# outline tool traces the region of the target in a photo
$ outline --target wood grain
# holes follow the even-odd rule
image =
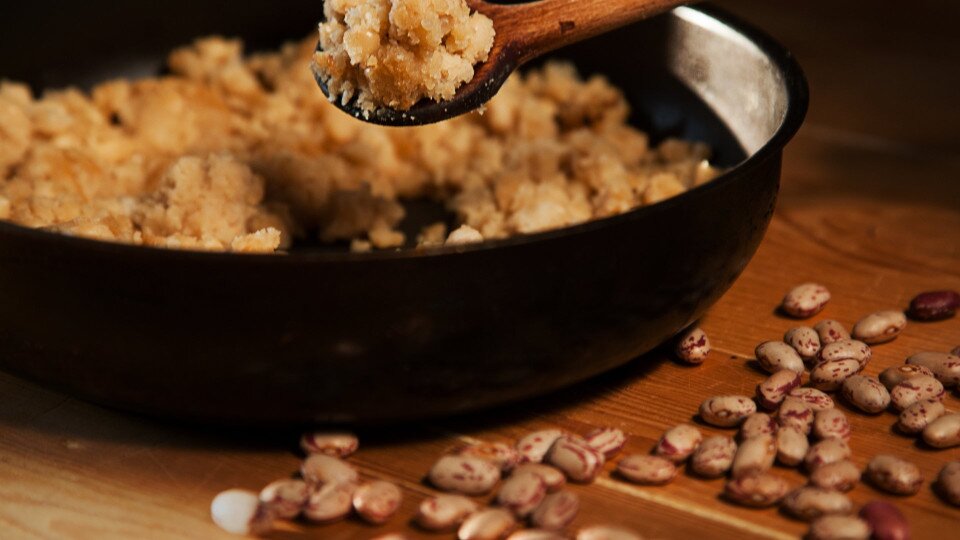
[[[725,3],[784,40],[797,54],[809,74],[814,98],[809,121],[787,153],[782,199],[766,239],[744,275],[702,321],[716,349],[700,368],[681,367],[660,350],[614,372],[555,395],[479,415],[423,425],[412,425],[361,433],[362,449],[354,459],[366,476],[399,481],[407,496],[400,516],[379,530],[350,520],[330,527],[288,524],[271,538],[367,539],[388,531],[403,531],[413,538],[446,538],[417,532],[406,524],[420,499],[432,492],[421,481],[431,462],[446,449],[470,438],[510,441],[531,429],[554,426],[582,432],[596,425],[614,425],[631,434],[627,452],[647,452],[665,428],[692,418],[701,399],[720,393],[750,393],[763,375],[750,366],[755,344],[781,336],[794,322],[778,317],[773,310],[789,285],[811,278],[825,283],[835,295],[823,315],[850,324],[868,311],[904,306],[917,291],[935,288],[960,288],[960,119],[951,92],[960,41],[937,32],[960,13],[955,3],[925,1],[915,3],[915,11],[898,11],[896,26],[870,10],[878,4],[861,0],[794,2],[779,0]],[[208,504],[216,492],[233,486],[254,489],[297,470],[296,433],[227,431],[169,425],[93,406],[0,374],[0,539],[229,538],[209,523]],[[629,487],[604,474],[594,485],[573,487],[584,501],[577,525],[608,522],[629,526],[651,538],[796,538],[807,526],[772,511],[733,507],[718,499],[722,481],[704,481],[683,475],[666,488]],[[854,428],[854,461],[862,466],[877,452],[892,452],[917,463],[929,481],[945,461],[960,459],[960,449],[932,451],[892,432],[893,414],[868,416],[846,409]],[[910,519],[917,539],[946,537],[960,519],[960,509],[945,506],[926,485],[914,498],[890,497],[862,484],[850,494],[857,505],[880,498],[896,503]],[[877,347],[867,373],[874,374],[919,350],[946,350],[960,344],[960,317],[937,323],[911,323],[897,341]],[[776,470],[797,486],[803,478],[794,470]],[[956,391],[947,398],[949,408],[960,409]],[[892,51],[888,35],[902,38]]]

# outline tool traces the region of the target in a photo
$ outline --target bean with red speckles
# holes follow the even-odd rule
[[[926,321],[942,320],[952,317],[960,306],[960,293],[952,290],[941,290],[921,293],[914,297],[911,302],[908,311],[909,316],[915,320]]]
[[[504,472],[508,472],[514,468],[520,461],[520,454],[515,448],[507,444],[498,442],[479,442],[459,448],[455,453],[462,456],[483,459],[494,464]]]
[[[465,520],[458,530],[458,540],[503,540],[519,526],[511,513],[505,509],[495,508],[489,508],[473,514]]]
[[[623,431],[616,428],[605,427],[598,428],[588,434],[585,438],[587,444],[602,454],[608,459],[613,457],[618,454],[626,443],[627,438]]]
[[[713,436],[704,440],[690,458],[690,467],[698,475],[709,478],[721,476],[731,468],[737,449],[737,444],[732,438],[725,436]]]
[[[822,465],[815,469],[810,475],[810,484],[827,489],[831,489],[845,492],[850,490],[860,481],[861,475],[860,469],[849,460],[843,460],[841,461]]]
[[[909,407],[900,413],[897,426],[903,433],[910,434],[917,434],[922,432],[930,423],[944,415],[946,411],[945,407],[940,399],[926,399],[914,404]]]
[[[786,481],[778,477],[766,473],[735,477],[725,484],[724,496],[731,501],[745,506],[756,507],[768,507],[779,503],[789,490],[789,486]]]
[[[484,459],[474,457],[458,455],[448,455],[440,458],[431,469],[428,475],[430,482],[436,487],[442,490],[470,495],[481,495],[490,492],[501,478],[501,471],[495,464]]]
[[[849,440],[851,433],[851,428],[848,420],[845,414],[839,409],[833,408],[817,412],[813,426],[813,434],[819,439],[839,439],[845,441]]]
[[[943,449],[960,445],[960,413],[951,413],[942,416],[933,421],[924,428],[923,433],[923,440],[932,447]]]
[[[879,380],[889,390],[904,381],[914,377],[923,376],[933,376],[933,372],[924,366],[905,364],[906,365],[893,366],[882,371],[879,376]]]
[[[814,326],[814,330],[817,332],[820,339],[821,345],[825,345],[838,341],[848,339],[851,337],[849,333],[842,324],[835,320],[830,319],[826,319],[821,321]]]
[[[922,352],[913,355],[906,360],[906,363],[912,365],[919,365],[928,368],[939,381],[946,387],[956,386],[960,381],[960,355],[956,355],[937,352]]]
[[[699,430],[694,426],[687,424],[680,424],[668,430],[661,436],[655,449],[656,454],[677,463],[685,461],[697,448],[700,445],[703,438]]]
[[[329,482],[324,484],[311,494],[303,511],[303,515],[310,521],[318,523],[329,523],[343,519],[350,514],[353,503],[352,498],[358,486],[353,482]]]
[[[815,487],[801,487],[787,494],[782,503],[784,510],[800,520],[811,521],[826,515],[846,515],[852,510],[852,503],[848,497],[841,492]]]
[[[812,523],[808,535],[809,540],[866,540],[870,538],[871,532],[869,525],[863,520],[857,517],[849,516],[829,515],[820,518]]]
[[[531,433],[523,437],[517,442],[516,447],[520,455],[521,462],[527,462],[540,463],[555,441],[564,434],[562,430],[556,429],[548,429]]]
[[[699,410],[700,416],[706,423],[719,427],[733,427],[739,425],[748,416],[756,411],[756,406],[750,397],[735,395],[717,396],[709,398],[702,403]]]
[[[631,531],[618,527],[606,525],[595,525],[580,530],[576,536],[576,540],[644,540],[641,536]]]
[[[781,341],[768,341],[757,346],[755,350],[755,355],[761,367],[769,373],[775,373],[781,370],[786,369],[800,373],[805,369],[803,361],[795,349],[786,343]]]
[[[895,505],[884,501],[871,501],[862,507],[857,515],[868,523],[872,531],[872,540],[910,540],[910,526],[906,518]]]
[[[513,472],[514,475],[526,473],[531,473],[539,476],[544,483],[548,492],[553,492],[564,486],[566,482],[566,477],[560,470],[552,466],[538,463],[524,463],[515,468]]]
[[[853,337],[868,344],[877,344],[887,342],[897,337],[907,325],[907,319],[903,312],[895,310],[886,310],[872,313],[864,317],[854,325],[852,332]]]
[[[359,443],[357,436],[351,433],[341,432],[317,432],[304,434],[301,438],[300,445],[302,450],[308,454],[324,454],[341,458],[346,457],[354,453],[358,449]]]
[[[418,525],[430,531],[449,531],[456,528],[470,515],[478,510],[479,506],[475,501],[460,495],[440,495],[425,500],[420,504],[418,514],[415,519]]]
[[[936,485],[936,492],[947,502],[956,506],[960,506],[960,460],[946,463],[939,473]]]
[[[706,333],[700,327],[695,327],[684,333],[678,341],[676,348],[676,354],[679,359],[687,363],[697,365],[701,364],[706,360],[711,348],[709,339]]]
[[[777,414],[777,420],[781,427],[794,427],[805,434],[809,434],[815,417],[815,412],[807,403],[802,400],[788,397],[781,405]]]
[[[561,491],[554,494],[548,495],[531,516],[531,523],[536,527],[549,530],[563,530],[577,517],[580,505],[579,498],[575,493],[568,491]]]
[[[778,425],[774,419],[769,415],[765,413],[754,413],[747,417],[740,428],[739,435],[741,440],[746,440],[763,435],[771,435],[776,433]]]
[[[777,455],[777,446],[775,438],[769,434],[764,434],[741,442],[737,450],[731,469],[731,474],[734,478],[766,472],[772,467]]]
[[[788,393],[788,398],[796,399],[806,403],[808,407],[817,412],[835,407],[835,402],[831,397],[822,391],[814,388],[795,388]]]
[[[276,517],[283,519],[292,519],[298,516],[306,504],[310,494],[309,484],[301,480],[289,479],[282,479],[271,483],[262,489],[259,495],[261,503],[271,510]]]
[[[867,465],[866,476],[877,487],[892,494],[903,495],[912,495],[918,492],[923,483],[922,473],[916,465],[892,455],[881,454],[874,457]]]
[[[323,454],[313,454],[303,461],[301,468],[301,475],[308,484],[316,486],[331,483],[348,483],[358,481],[359,475],[356,469],[341,459]]]
[[[539,476],[530,472],[526,472],[518,474],[512,474],[502,485],[496,498],[498,505],[512,511],[516,516],[523,518],[535,510],[543,500],[547,494],[546,486]]]
[[[901,411],[922,400],[929,399],[936,399],[943,400],[945,393],[943,385],[935,378],[931,376],[919,376],[911,378],[900,383],[890,390],[891,403],[896,410]]]
[[[845,441],[838,439],[825,439],[811,446],[805,456],[804,461],[807,470],[811,472],[824,465],[846,460],[850,458],[852,454],[851,449]]]
[[[761,406],[767,409],[776,409],[785,398],[788,393],[801,384],[802,378],[800,373],[784,369],[773,374],[764,381],[757,385],[756,393]]]
[[[857,360],[861,367],[867,366],[872,357],[872,350],[869,345],[861,341],[850,339],[833,342],[824,346],[819,352],[817,357],[818,363],[823,362],[853,359]]]
[[[589,483],[597,476],[605,461],[603,455],[595,450],[580,439],[568,436],[562,436],[553,445],[545,458],[546,462],[562,471],[570,481],[581,483]]]
[[[811,361],[816,357],[822,346],[819,335],[812,327],[803,326],[790,329],[785,333],[783,341],[793,347],[804,361]]]
[[[396,485],[386,481],[374,481],[362,485],[353,494],[353,507],[359,517],[372,524],[382,524],[389,520],[398,510],[402,501],[402,493]]]
[[[781,308],[783,312],[795,318],[803,319],[811,317],[820,312],[831,298],[831,294],[825,286],[815,283],[805,283],[795,287],[786,293],[782,301]]]
[[[807,436],[795,427],[787,426],[780,429],[776,435],[777,451],[777,461],[786,466],[793,467],[799,465],[803,460],[809,449],[809,442]]]
[[[858,361],[854,359],[847,359],[820,363],[814,366],[810,373],[810,383],[813,387],[822,391],[834,391],[840,388],[846,379],[857,374],[861,371],[862,367]]]
[[[871,377],[859,375],[855,375],[843,382],[842,393],[847,402],[859,409],[867,413],[873,414],[878,413],[886,409],[890,403],[890,395],[886,388],[876,379]]]
[[[665,485],[674,479],[678,470],[672,461],[659,456],[640,454],[634,454],[623,459],[618,463],[617,470],[618,474],[631,482],[644,485]]]

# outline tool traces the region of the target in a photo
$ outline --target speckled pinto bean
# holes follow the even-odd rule
[[[799,400],[807,404],[807,406],[817,412],[835,407],[835,402],[829,395],[815,388],[804,387],[791,390],[788,394],[788,398]]]
[[[822,346],[820,340],[818,333],[812,327],[802,326],[790,329],[785,333],[783,341],[795,349],[804,361],[810,361],[815,359]]]
[[[497,508],[489,508],[473,514],[465,520],[458,530],[458,540],[503,540],[519,526],[511,513],[505,509]]]
[[[659,456],[640,454],[634,454],[623,459],[618,463],[617,472],[623,478],[633,483],[645,485],[665,485],[674,479],[678,470],[672,461]]]
[[[952,387],[960,384],[960,356],[951,354],[935,352],[922,352],[912,356],[907,359],[906,363],[910,365],[919,365],[928,368],[939,381],[946,387]]]
[[[911,536],[909,522],[896,506],[887,501],[870,501],[860,509],[858,516],[869,524],[872,531],[872,538],[876,540],[909,540]]]
[[[897,337],[907,325],[907,319],[903,312],[895,310],[886,310],[872,313],[864,317],[853,326],[852,337],[868,344],[877,344],[890,341]]]
[[[838,341],[848,339],[851,337],[849,333],[842,324],[835,320],[830,319],[826,319],[819,322],[814,326],[814,330],[817,332],[820,339],[821,345],[826,345]]]
[[[777,450],[777,461],[786,466],[791,467],[798,466],[803,460],[809,449],[809,442],[806,434],[796,428],[790,426],[780,428],[776,436]]]
[[[852,509],[852,504],[849,498],[841,492],[810,486],[799,488],[787,494],[782,503],[784,510],[796,518],[806,521],[811,521],[826,515],[842,515],[849,514]]]
[[[496,500],[498,505],[511,511],[519,518],[523,518],[535,510],[543,500],[547,493],[546,486],[539,476],[530,472],[525,472],[518,474],[514,474],[504,481],[498,492]]]
[[[768,341],[757,346],[755,350],[755,355],[761,367],[768,372],[772,374],[784,369],[802,373],[805,368],[802,359],[795,349],[785,342],[779,341]]]
[[[909,407],[900,413],[897,426],[900,431],[907,434],[917,434],[922,432],[930,423],[944,415],[946,411],[945,407],[940,399],[926,399],[914,404]]]
[[[362,485],[353,494],[353,507],[357,514],[365,521],[372,524],[383,524],[396,514],[402,501],[402,493],[396,485],[385,481],[374,481]]]
[[[960,506],[960,461],[954,461],[944,465],[938,475],[936,486],[936,490],[942,499],[951,504],[956,506]]]
[[[793,427],[805,434],[809,434],[815,417],[815,411],[804,401],[797,399],[788,397],[781,405],[777,414],[777,420],[781,427]]]
[[[351,513],[353,502],[352,498],[358,486],[355,482],[330,482],[324,484],[311,494],[303,511],[303,515],[311,522],[320,523],[329,523],[346,518]]]
[[[871,414],[876,414],[886,409],[890,403],[890,395],[886,388],[875,378],[859,375],[855,375],[843,382],[842,393],[847,402],[864,412]]]
[[[845,441],[849,440],[851,433],[851,427],[845,414],[841,410],[834,408],[819,411],[816,415],[813,426],[813,433],[817,438],[822,440],[829,439],[839,439]]]
[[[517,449],[507,444],[496,442],[480,442],[461,447],[455,453],[462,456],[483,459],[494,464],[504,472],[508,472],[514,468],[520,461],[520,455]]]
[[[861,472],[859,468],[849,460],[844,460],[838,462],[822,465],[811,473],[809,479],[811,484],[818,487],[845,492],[851,490],[860,480],[861,476]]]
[[[853,516],[829,515],[820,518],[812,523],[807,538],[810,540],[869,540],[871,533],[870,528],[866,521]]]
[[[805,319],[813,316],[820,312],[831,298],[831,294],[825,286],[815,283],[805,283],[800,285],[796,286],[786,293],[781,303],[781,310],[786,314],[792,317],[800,319]]]
[[[426,530],[440,532],[454,530],[470,515],[479,509],[478,503],[466,497],[459,495],[440,495],[422,501],[419,507],[419,511],[415,519],[416,523]]]
[[[911,378],[900,383],[890,390],[891,405],[899,412],[922,400],[929,399],[943,400],[945,393],[943,385],[935,378],[931,376],[919,376]]]
[[[942,320],[952,317],[960,306],[960,293],[952,290],[941,290],[939,291],[931,291],[922,293],[913,298],[908,309],[908,315],[915,320],[926,321]]]
[[[523,437],[517,442],[516,447],[520,455],[520,461],[523,463],[529,462],[536,463],[540,463],[555,441],[564,434],[562,430],[556,429],[550,429],[533,432]]]
[[[697,448],[700,444],[702,440],[702,435],[696,427],[688,424],[681,424],[671,428],[664,433],[659,440],[654,450],[655,454],[678,463],[685,461]]]
[[[301,466],[301,475],[308,484],[315,486],[330,483],[346,483],[357,482],[359,478],[357,470],[341,459],[323,454],[314,454],[305,459]]]
[[[916,465],[892,455],[881,454],[874,457],[867,466],[866,475],[872,484],[883,491],[898,495],[912,495],[918,492],[923,482],[922,473]]]
[[[281,519],[292,519],[298,516],[305,506],[310,495],[310,490],[308,484],[302,480],[288,479],[282,479],[271,483],[262,489],[259,495],[260,501],[277,517]]]
[[[924,366],[905,364],[906,365],[894,366],[886,369],[879,374],[879,379],[884,386],[889,390],[904,381],[914,377],[923,376],[933,376],[933,372]]]
[[[733,427],[739,425],[748,416],[756,411],[756,405],[750,397],[736,395],[728,395],[726,396],[716,396],[709,398],[702,403],[699,409],[701,419],[709,424],[719,427]]]
[[[700,327],[695,327],[682,334],[677,343],[676,350],[676,354],[679,359],[687,363],[697,365],[702,363],[706,360],[711,348],[709,339],[706,333]]]
[[[618,454],[626,443],[627,438],[624,432],[620,429],[608,427],[602,427],[591,431],[585,438],[587,444],[602,454],[608,459],[613,457]]]
[[[351,455],[357,451],[359,444],[357,436],[351,433],[343,432],[317,432],[304,434],[301,438],[300,443],[301,449],[307,454],[323,454],[342,458]]]
[[[731,474],[734,478],[766,472],[772,467],[777,455],[777,445],[774,436],[765,434],[741,442],[735,455],[731,470]]]
[[[498,466],[491,462],[480,458],[458,455],[448,455],[440,458],[431,469],[428,475],[430,482],[436,487],[441,490],[469,495],[480,495],[488,493],[494,488],[500,479],[501,472]]]
[[[576,536],[576,540],[644,540],[641,536],[631,531],[618,527],[606,525],[595,525],[579,530]]]
[[[723,475],[731,468],[737,449],[737,444],[732,438],[725,436],[713,436],[704,440],[691,457],[689,464],[692,470],[697,474],[704,477],[711,478]]]
[[[575,493],[568,491],[561,491],[547,496],[534,512],[531,517],[531,523],[536,527],[548,530],[563,530],[573,522],[579,512],[580,504],[579,498]]]
[[[829,464],[847,460],[851,457],[852,453],[850,448],[845,441],[838,439],[825,439],[811,446],[803,460],[807,470],[811,472],[822,466]]]
[[[558,469],[548,465],[537,463],[525,463],[516,467],[513,472],[514,475],[525,473],[531,473],[540,477],[546,487],[548,492],[555,492],[566,484],[566,476]]]
[[[580,483],[589,483],[594,479],[601,469],[605,461],[603,455],[578,438],[567,436],[562,436],[553,445],[545,458],[546,462],[562,471],[570,481]]]
[[[923,440],[929,445],[935,448],[948,448],[960,445],[960,413],[946,414],[929,423],[923,431]]]
[[[861,367],[867,366],[872,357],[872,349],[865,343],[861,341],[850,339],[833,342],[824,346],[818,354],[817,358],[818,362],[824,362],[842,360],[853,359],[858,361]]]
[[[769,415],[765,413],[754,413],[747,417],[740,428],[739,434],[740,440],[744,441],[756,437],[763,435],[772,435],[776,433],[778,425],[774,419]]]
[[[757,385],[756,389],[758,400],[761,406],[770,410],[776,409],[785,398],[789,392],[800,385],[802,381],[802,377],[800,373],[789,370],[782,370],[773,374],[764,381]]]
[[[724,496],[732,502],[749,507],[767,507],[772,506],[780,502],[789,490],[789,486],[785,480],[767,473],[758,474],[736,477],[728,481],[725,485]]]
[[[813,387],[822,391],[834,391],[839,389],[843,384],[846,379],[860,372],[862,367],[858,361],[854,359],[843,360],[824,362],[816,364],[810,373],[810,383]]]

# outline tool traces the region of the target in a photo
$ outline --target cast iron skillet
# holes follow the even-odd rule
[[[625,90],[635,110],[633,121],[658,137],[674,135],[710,142],[721,165],[737,166],[717,180],[669,201],[577,227],[461,249],[422,253],[407,251],[361,255],[305,249],[286,256],[248,256],[155,250],[76,239],[0,223],[0,367],[100,404],[174,418],[235,423],[335,421],[378,422],[459,413],[548,392],[616,367],[654,348],[700,316],[734,282],[757,248],[772,214],[779,185],[782,149],[804,120],[808,95],[802,72],[789,53],[760,32],[713,8],[686,8],[557,53],[576,62],[584,72],[602,72]],[[0,75],[42,87],[92,83],[107,77],[155,72],[169,49],[204,34],[239,35],[258,48],[305,36],[321,10],[317,0],[285,2],[281,11],[264,2],[165,2],[8,2],[0,48]]]

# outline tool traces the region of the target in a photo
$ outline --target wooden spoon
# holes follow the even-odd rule
[[[452,99],[440,102],[424,99],[406,112],[382,107],[366,115],[351,102],[346,105],[335,99],[335,104],[342,110],[358,118],[372,123],[390,126],[411,126],[435,123],[467,113],[481,106],[496,94],[512,72],[525,63],[553,50],[670,10],[691,0],[540,0],[518,4],[498,4],[480,0],[467,0],[467,4],[474,10],[492,18],[496,32],[495,41],[487,61],[479,65],[472,80],[460,87]],[[329,96],[329,91],[318,73],[315,77],[323,92]]]

